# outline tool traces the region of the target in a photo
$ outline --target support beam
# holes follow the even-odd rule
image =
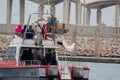
[[[12,14],[11,16],[12,12],[12,4],[13,0],[7,0],[7,19],[6,20],[7,24],[11,24],[11,18]]]
[[[86,25],[90,25],[90,20],[91,10],[88,8],[86,8]]]
[[[50,9],[50,13],[54,16],[55,16],[55,5],[53,5],[55,4],[51,5]]]
[[[69,24],[69,21],[70,17],[69,19],[70,15],[70,0],[64,0],[63,15],[63,21],[65,24]]]
[[[76,42],[77,38],[78,33],[77,35],[78,26],[73,29],[72,42],[71,40],[72,44],[75,43],[75,47],[73,51],[71,56],[74,56],[72,55],[76,56],[76,49],[77,41]]]
[[[120,12],[120,5],[118,4],[116,4],[116,8],[115,19],[115,27],[118,27],[119,25],[119,18],[120,14],[119,16]]]
[[[23,24],[24,24],[25,11],[25,0],[20,0],[20,23]]]
[[[95,51],[94,57],[95,55],[95,57],[99,57],[100,55],[99,51],[100,53],[100,38],[101,30],[103,25],[99,24],[95,31],[95,43],[94,41],[95,45],[94,49]]]
[[[76,25],[81,25],[81,21],[82,11],[82,6],[80,0],[77,0],[76,3]]]
[[[83,26],[87,25],[86,24],[86,20],[85,15],[86,17],[86,11],[85,13],[86,9],[86,0],[84,0],[83,7],[84,7],[83,10]]]
[[[97,23],[98,25],[101,24],[101,17],[102,19],[101,14],[101,9],[99,7],[97,10]]]
[[[39,1],[38,12],[39,12],[38,17],[43,17],[44,11],[44,7],[41,2],[42,1]]]

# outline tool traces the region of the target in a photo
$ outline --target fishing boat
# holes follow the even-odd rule
[[[10,43],[6,52],[2,57],[2,58],[0,61],[0,80],[89,80],[89,71],[90,69],[86,66],[71,66],[63,65],[61,64],[57,54],[57,47],[55,43],[55,40],[53,39],[48,40],[43,38],[41,39],[43,40],[39,41],[40,43],[41,44],[37,44],[36,41],[39,36],[38,35],[34,35],[37,36],[32,38],[33,39],[28,39],[24,37],[21,37],[15,34],[13,37],[13,39]],[[52,53],[50,58],[46,56],[49,56],[49,52]],[[29,25],[29,23],[31,15],[30,15],[27,26]],[[24,33],[27,34],[27,32]]]

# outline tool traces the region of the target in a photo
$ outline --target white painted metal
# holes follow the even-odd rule
[[[68,68],[68,66],[59,66],[59,70],[60,74],[62,80],[71,80],[71,76],[70,72]]]
[[[39,68],[39,75],[42,77],[46,77],[46,69],[44,68]]]

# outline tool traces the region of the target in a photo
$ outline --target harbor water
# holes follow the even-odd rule
[[[72,65],[79,66],[84,66],[82,65],[87,66],[91,69],[90,70],[89,80],[120,80],[120,64],[108,63],[99,63],[85,62],[74,62],[66,61],[62,62],[64,61],[59,62],[63,65],[67,65],[72,66]]]

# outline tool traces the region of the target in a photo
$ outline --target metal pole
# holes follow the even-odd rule
[[[22,45],[24,42],[24,41],[27,29],[29,25],[31,17],[33,14],[40,14],[38,13],[31,13],[29,16],[26,29],[25,28],[25,32],[23,41]]]

